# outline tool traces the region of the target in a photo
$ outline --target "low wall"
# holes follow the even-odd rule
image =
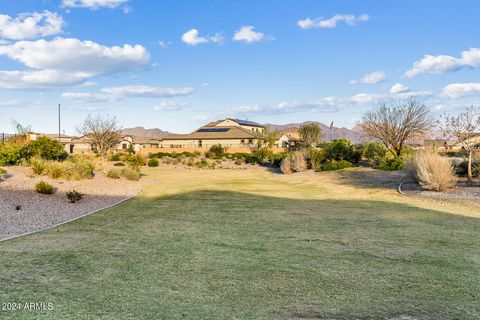
[[[210,149],[208,148],[144,148],[136,153],[143,156],[147,156],[151,153],[156,153],[161,152],[170,153],[177,152],[175,153],[188,152],[192,152],[198,151],[203,154]],[[226,150],[226,153],[252,153],[254,149],[243,147],[231,147]],[[275,148],[268,148],[274,153],[278,153],[287,152],[286,148],[273,147]]]

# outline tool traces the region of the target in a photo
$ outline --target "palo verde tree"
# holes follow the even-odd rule
[[[472,180],[472,158],[474,150],[480,147],[480,107],[470,106],[462,113],[456,116],[452,116],[445,114],[440,121],[440,126],[445,135],[456,138],[468,155],[467,175],[468,181]]]
[[[101,156],[105,156],[109,149],[113,148],[120,140],[119,132],[120,128],[117,121],[115,117],[105,116],[100,115],[94,116],[91,114],[89,114],[84,121],[81,126],[77,128],[78,133],[91,139],[93,143],[96,147],[98,152]]]
[[[322,130],[318,124],[314,123],[309,123],[311,124],[302,125],[299,129],[299,133],[302,140],[305,145],[309,147],[314,147],[320,143],[322,135]]]
[[[400,156],[407,141],[425,133],[435,125],[430,115],[430,108],[427,104],[420,103],[413,99],[404,101],[393,104],[383,104],[377,109],[364,114],[361,121],[358,125],[361,131],[367,135],[378,140],[383,143],[390,153],[396,157]]]

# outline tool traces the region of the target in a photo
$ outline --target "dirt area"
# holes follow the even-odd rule
[[[141,191],[141,182],[130,181],[123,179],[115,180],[104,177],[102,173],[97,172],[94,178],[90,180],[71,181],[65,180],[54,180],[47,177],[33,175],[30,168],[20,167],[7,167],[7,173],[0,181],[0,240],[17,235],[44,229],[112,205],[137,194]],[[51,195],[38,194],[35,190],[35,184],[42,180],[49,182],[54,188],[55,192]],[[85,195],[79,203],[69,203],[65,193],[74,189]],[[18,211],[16,206],[22,206]]]

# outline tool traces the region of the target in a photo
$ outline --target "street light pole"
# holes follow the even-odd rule
[[[60,114],[61,110],[61,106],[62,105],[58,104],[58,140],[60,143],[61,139],[61,112]]]

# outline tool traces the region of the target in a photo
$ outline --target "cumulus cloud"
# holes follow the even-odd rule
[[[246,25],[248,26],[243,26],[238,30],[235,33],[232,40],[245,42],[247,43],[251,43],[261,41],[265,39],[266,37],[264,33],[255,31],[255,27],[250,25]]]
[[[443,88],[442,92],[442,96],[453,99],[455,99],[470,95],[479,94],[480,92],[480,83],[452,83],[454,84],[450,84]]]
[[[376,84],[385,81],[387,78],[387,74],[383,71],[377,71],[375,72],[369,73],[364,75],[360,80],[353,80],[349,82],[353,84],[359,83],[368,84]]]
[[[61,33],[64,25],[64,19],[56,13],[48,11],[42,11],[44,12],[23,13],[14,18],[8,15],[0,14],[0,38],[14,40],[22,40],[55,35]]]
[[[130,0],[63,0],[62,2],[62,6],[66,8],[87,8],[93,10],[99,9],[102,8],[108,8],[112,9],[124,4],[125,4]],[[127,9],[128,12],[131,9]]]
[[[154,110],[159,111],[177,111],[182,109],[189,105],[185,102],[171,101],[161,101],[159,104],[154,107]]]
[[[409,91],[410,91],[410,89],[409,87],[404,85],[400,83],[396,83],[391,87],[390,92],[392,94],[396,94],[405,93]]]
[[[411,68],[405,72],[405,76],[410,78],[425,74],[441,74],[446,72],[458,70],[464,68],[474,68],[480,66],[480,48],[470,48],[470,49],[462,52],[459,58],[447,55],[439,55],[435,56],[431,55],[426,55],[420,60],[415,62]]]
[[[196,29],[190,29],[182,35],[181,40],[185,43],[192,46],[195,46],[199,44],[212,42],[213,43],[221,43],[224,41],[224,37],[219,33],[214,34],[216,35],[205,37],[199,36],[199,31]]]
[[[138,69],[148,64],[150,57],[149,52],[141,45],[130,45],[107,47],[91,41],[83,41],[73,38],[58,38],[48,41],[43,39],[35,41],[20,41],[13,44],[0,46],[0,56],[4,56],[14,61],[24,64],[30,70],[22,71],[0,71],[0,88],[19,89],[28,89],[58,87],[82,84],[92,77],[109,75],[119,72]]]
[[[337,14],[332,17],[327,19],[320,17],[315,19],[307,18],[303,20],[299,20],[297,23],[298,26],[303,29],[320,28],[335,28],[339,22],[344,22],[347,26],[352,26],[356,25],[361,22],[365,22],[370,20],[370,16],[366,14],[356,16],[352,14]]]

